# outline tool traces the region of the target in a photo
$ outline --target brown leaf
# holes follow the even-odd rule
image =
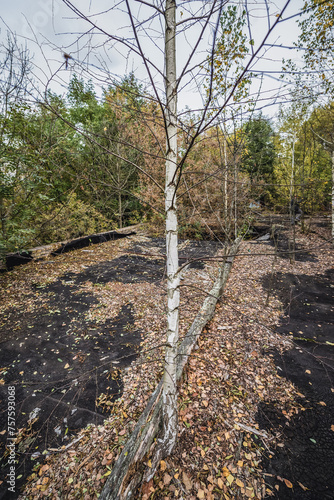
[[[197,495],[198,498],[200,499],[204,499],[205,497],[205,492],[201,489],[199,489]]]
[[[253,488],[250,487],[246,487],[245,492],[247,498],[253,498],[255,496],[254,493]]]
[[[165,473],[164,476],[163,480],[165,485],[168,485],[170,482],[172,478],[168,473]]]
[[[229,469],[227,467],[223,467],[223,469],[222,469],[224,477],[227,477],[230,473]]]
[[[153,486],[153,480],[152,478],[149,482],[145,483],[142,487],[142,500],[148,500],[152,492],[156,491],[155,490]]]
[[[298,482],[298,485],[305,491],[309,490],[308,489],[308,488],[303,485],[302,483]]]
[[[293,488],[293,484],[288,480],[284,478],[283,479],[284,482],[288,488]]]
[[[191,480],[185,472],[183,472],[182,475],[182,479],[185,486],[188,491],[190,491],[192,488],[192,482]]]
[[[161,471],[165,471],[167,466],[165,461],[163,459],[162,461],[161,459],[160,464]]]
[[[49,469],[49,465],[46,464],[42,466],[39,471],[39,476],[40,476]]]
[[[331,430],[334,431],[334,425],[331,425]]]

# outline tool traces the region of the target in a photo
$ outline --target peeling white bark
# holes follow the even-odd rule
[[[176,28],[176,0],[166,0],[165,21],[165,63],[166,119],[167,144],[166,161],[165,205],[166,219],[166,249],[167,271],[167,336],[163,384],[163,444],[164,454],[169,454],[175,445],[177,434],[177,391],[176,380],[177,358],[177,345],[179,334],[179,285],[178,262],[178,228],[176,202],[177,139],[177,101],[176,78],[176,46],[175,42]]]

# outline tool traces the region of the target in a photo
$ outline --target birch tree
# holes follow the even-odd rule
[[[178,230],[177,197],[179,187],[189,154],[196,144],[197,138],[216,125],[219,118],[228,109],[233,109],[238,92],[248,80],[252,69],[262,57],[264,47],[273,31],[283,22],[283,16],[291,0],[285,1],[281,10],[270,11],[267,0],[262,5],[267,28],[263,35],[255,37],[252,30],[248,2],[241,2],[247,14],[247,41],[251,47],[238,72],[234,75],[223,96],[218,99],[214,89],[216,46],[222,14],[233,3],[229,0],[194,1],[158,0],[114,0],[108,9],[99,15],[83,10],[82,3],[63,0],[64,4],[74,13],[76,21],[88,23],[88,30],[80,35],[81,50],[76,54],[75,43],[64,48],[66,59],[62,66],[63,71],[79,64],[91,78],[108,85],[118,77],[111,69],[112,50],[118,57],[123,56],[127,66],[136,66],[136,77],[141,73],[146,90],[142,97],[148,102],[154,102],[161,114],[166,144],[155,157],[165,161],[165,187],[161,186],[155,175],[148,174],[148,180],[154,183],[163,193],[165,204],[167,289],[167,327],[163,393],[163,434],[160,444],[160,456],[171,452],[175,444],[177,435],[177,388],[176,381],[180,294],[180,277],[182,270],[178,262]],[[178,111],[178,102],[188,88],[199,91],[199,103],[196,118],[191,129],[186,125],[185,114]],[[119,15],[119,28],[111,28],[105,19]],[[187,135],[187,142],[182,150],[178,149],[178,136],[181,132]],[[102,62],[102,49],[110,59]],[[110,155],[121,156],[116,151],[109,151]],[[143,117],[143,121],[150,128],[149,121]],[[85,47],[89,56],[82,56]],[[146,174],[139,166],[141,174]]]

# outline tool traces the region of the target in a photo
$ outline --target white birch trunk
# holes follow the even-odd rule
[[[166,108],[167,142],[166,165],[165,201],[166,221],[166,246],[167,268],[167,339],[163,383],[163,454],[168,456],[175,445],[178,425],[176,372],[177,366],[177,348],[179,331],[179,286],[178,261],[178,229],[176,203],[176,179],[177,157],[177,120],[176,63],[176,46],[175,42],[176,28],[176,0],[166,0],[165,25],[165,69],[166,73],[165,82],[167,104]]]

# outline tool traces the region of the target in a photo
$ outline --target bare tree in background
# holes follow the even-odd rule
[[[0,154],[0,221],[1,225],[0,244],[0,255],[6,252],[7,230],[7,219],[12,208],[10,200],[12,198],[13,186],[18,177],[17,172],[19,169],[20,157],[17,158],[13,165],[7,161],[7,153],[12,146],[12,140],[7,130],[12,110],[17,106],[22,99],[27,97],[31,89],[29,78],[31,74],[32,66],[29,52],[27,48],[19,44],[15,35],[8,32],[6,42],[0,43]]]

